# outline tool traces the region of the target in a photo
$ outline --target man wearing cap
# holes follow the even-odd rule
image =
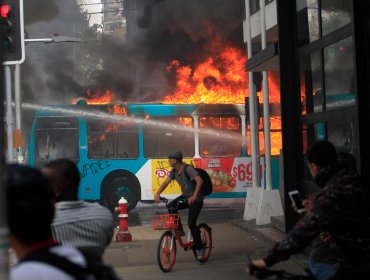
[[[154,196],[154,200],[158,203],[160,202],[160,195],[167,187],[172,180],[176,180],[181,187],[182,195],[181,195],[169,204],[170,214],[177,214],[177,210],[189,208],[188,217],[188,225],[194,240],[194,244],[197,254],[197,258],[202,259],[205,253],[201,239],[199,229],[197,226],[197,220],[203,205],[203,197],[200,192],[203,182],[201,177],[193,167],[182,162],[183,156],[181,151],[175,151],[168,156],[170,165],[172,169],[166,179],[162,184],[157,192]],[[179,230],[184,236],[183,226],[180,223]],[[196,181],[195,185],[191,182]]]

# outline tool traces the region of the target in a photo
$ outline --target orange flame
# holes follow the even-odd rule
[[[112,108],[108,107],[108,112],[114,114],[114,115],[123,116],[127,116],[127,108],[118,104],[115,105],[114,104]]]
[[[249,84],[247,72],[245,70],[245,65],[246,61],[245,50],[240,50],[229,46],[225,46],[223,42],[215,39],[208,51],[208,58],[207,58],[193,66],[189,65],[182,65],[178,60],[174,60],[169,63],[167,67],[167,71],[174,72],[176,76],[176,86],[172,93],[168,95],[163,99],[163,103],[168,104],[197,104],[202,103],[225,104],[243,104],[245,97],[249,95]],[[280,116],[270,117],[271,141],[271,153],[274,155],[280,154],[280,150],[282,146],[281,127],[281,120]],[[277,75],[273,73],[269,73],[268,77],[269,91],[269,99],[270,103],[280,103],[279,79]],[[97,94],[92,94],[88,90],[86,100],[88,104],[109,104],[114,100],[114,96],[108,89],[102,97]],[[265,149],[263,127],[262,121],[260,119],[260,130],[259,134],[260,144],[260,153],[263,154]],[[126,108],[116,105],[108,111],[114,114],[126,116],[127,112]],[[179,122],[188,127],[193,126],[188,118],[180,118]],[[259,102],[263,103],[263,96],[262,92],[258,92]],[[250,139],[249,128],[246,137]],[[228,125],[232,128],[235,126],[230,122]],[[107,127],[107,131],[111,131],[112,127]],[[221,127],[215,122],[214,127]],[[250,144],[247,149],[250,153]],[[106,136],[100,138],[104,140]]]
[[[178,120],[178,122],[188,128],[193,128],[193,119],[188,117],[180,117],[176,119]]]
[[[212,128],[223,129],[232,130],[239,129],[240,127],[240,123],[239,118],[235,117],[222,117],[224,118],[216,117],[201,117],[199,120],[199,126],[202,128]]]
[[[97,141],[102,142],[107,140],[107,135],[105,134],[112,132],[117,132],[123,125],[130,124],[127,122],[123,123],[125,124],[121,124],[111,123],[106,125],[103,133],[97,138],[89,138],[90,145],[91,144],[97,145],[96,144]],[[107,110],[109,113],[120,116],[127,116],[127,108],[124,106],[117,104],[110,107],[108,107]],[[98,103],[94,103],[92,104],[96,104]]]
[[[104,94],[102,95],[101,95],[97,93],[90,93],[92,92],[88,89],[86,93],[87,97],[85,99],[88,105],[95,105],[108,104],[112,103],[114,99],[114,95],[113,94],[110,90],[106,90]]]
[[[245,69],[246,58],[242,51],[231,47],[223,47],[221,53],[213,55],[198,65],[193,70],[190,65],[182,66],[178,60],[171,61],[167,68],[168,71],[175,71],[177,80],[176,85],[176,89],[169,95],[164,98],[163,103],[187,104],[208,103],[224,103],[233,104],[244,103],[244,98],[248,93],[248,81]]]
[[[172,93],[168,95],[164,98],[163,103],[182,104],[197,104],[202,103],[225,104],[243,104],[245,96],[249,96],[249,84],[247,72],[245,70],[246,57],[245,50],[241,50],[228,46],[216,39],[210,47],[209,53],[209,57],[205,59],[193,67],[189,65],[181,65],[180,61],[174,60],[167,65],[167,71],[173,71],[176,75],[176,86]],[[281,127],[281,120],[280,116],[270,117],[271,131],[271,152],[273,155],[280,154],[280,150],[282,146]],[[269,87],[269,99],[270,103],[280,103],[280,95],[278,77],[273,73],[269,73],[268,77]],[[259,133],[260,145],[260,153],[263,154],[265,149],[264,145],[263,128],[261,124]],[[263,96],[262,92],[258,92],[259,102],[263,102]],[[215,122],[215,128],[218,127]],[[249,152],[251,147],[248,147]],[[248,132],[247,137],[250,136]]]

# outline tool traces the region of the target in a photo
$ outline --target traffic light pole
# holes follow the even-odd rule
[[[21,84],[21,64],[16,64],[14,69],[14,89],[15,117],[15,128],[18,132],[18,137],[21,137],[20,141],[22,139],[21,114],[21,88],[20,90]],[[16,162],[19,162],[19,160],[22,154],[22,141],[21,142],[17,141],[15,141],[16,154],[15,155]]]
[[[12,162],[14,161],[14,157],[13,138],[13,131],[14,127],[13,122],[14,116],[13,118],[12,103],[12,98],[11,87],[12,83],[11,76],[11,66],[4,66],[5,74],[6,96],[6,117],[7,145],[7,162],[11,163]]]
[[[21,72],[20,67],[21,69],[21,64],[14,65],[15,69],[14,70],[14,86],[15,100],[14,98],[15,104],[15,128],[21,130],[21,97],[20,90]]]
[[[8,279],[9,260],[8,253],[9,244],[8,243],[8,231],[6,217],[6,202],[5,195],[6,197],[5,181],[6,167],[5,165],[4,152],[1,152],[0,155],[0,279]],[[5,104],[4,103],[4,98],[5,84],[3,68],[1,64],[3,60],[3,53],[4,52],[0,51],[0,104]],[[0,151],[5,151],[4,148],[4,106],[2,105],[0,108]],[[0,22],[0,33],[2,29],[2,22]]]

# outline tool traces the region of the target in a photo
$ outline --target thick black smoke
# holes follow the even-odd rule
[[[117,41],[107,34],[98,38],[88,25],[87,21],[74,0],[36,0],[53,7],[48,15],[34,6],[25,12],[28,19],[27,31],[30,38],[51,36],[56,32],[61,35],[86,38],[87,44],[62,43],[58,44],[30,44],[23,73],[24,81],[22,86],[25,92],[26,99],[41,101],[45,104],[70,102],[71,99],[85,95],[87,89],[100,92],[111,89],[120,101],[158,101],[170,92],[174,82],[172,74],[166,71],[166,67],[170,61],[175,59],[186,65],[195,65],[209,55],[210,42],[216,38],[226,45],[230,45],[244,49],[242,26],[244,15],[243,0],[132,0],[124,1],[124,8],[127,21],[127,33],[124,41]]]
[[[244,16],[244,5],[242,0],[150,0],[127,1],[128,8],[127,17],[127,39],[124,44],[115,43],[108,40],[102,45],[105,51],[103,55],[104,67],[101,76],[96,79],[97,85],[109,87],[119,93],[124,100],[147,101],[159,100],[168,93],[173,84],[173,80],[170,74],[166,72],[166,65],[172,60],[176,59],[187,65],[194,65],[209,55],[210,42],[217,37],[224,44],[244,49],[242,23]]]

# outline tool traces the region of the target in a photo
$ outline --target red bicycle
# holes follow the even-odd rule
[[[212,235],[211,228],[207,224],[203,223],[198,225],[205,252],[204,256],[201,259],[197,258],[197,254],[193,243],[191,234],[189,229],[185,242],[183,240],[180,231],[177,229],[180,221],[180,216],[176,214],[164,214],[162,215],[157,215],[153,216],[153,229],[158,230],[166,230],[160,237],[157,249],[157,259],[160,269],[164,272],[169,272],[175,264],[177,249],[176,241],[186,251],[190,249],[193,251],[196,260],[202,263],[206,262],[209,258],[212,250]],[[168,198],[160,197],[161,201],[165,203],[168,209]]]

